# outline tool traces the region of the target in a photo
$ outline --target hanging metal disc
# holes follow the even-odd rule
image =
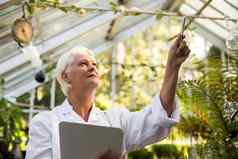
[[[28,44],[32,39],[33,35],[33,30],[32,23],[28,20],[24,18],[19,18],[21,19],[16,19],[16,20],[13,25],[12,28],[12,35],[15,41],[20,45]]]

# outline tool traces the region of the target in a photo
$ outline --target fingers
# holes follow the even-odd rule
[[[184,40],[182,40],[177,50],[176,49],[176,54],[181,54],[179,55],[185,56],[189,54],[190,52],[190,50],[188,46],[187,45],[186,41]]]
[[[178,53],[182,51],[184,48],[185,50],[186,45],[187,45],[185,41],[184,40],[180,42],[176,53]]]
[[[180,66],[188,57],[190,52],[189,46],[188,48],[186,41],[184,40],[185,36],[181,34],[180,34],[173,45],[172,46],[169,51],[170,52],[170,56],[169,56],[168,60],[173,61]]]
[[[185,39],[185,35],[181,34],[179,34],[174,44],[175,47],[179,47],[180,44],[183,39]]]
[[[189,56],[190,52],[192,51],[187,47],[184,51],[184,55],[187,56]]]
[[[179,48],[181,41],[186,37],[184,35],[180,34],[177,36],[177,38],[173,44],[171,48],[171,50],[175,50],[173,51],[171,52],[177,52],[175,51]]]

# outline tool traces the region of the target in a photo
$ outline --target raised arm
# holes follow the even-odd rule
[[[190,50],[187,45],[184,39],[185,37],[182,35],[180,35],[176,40],[170,49],[167,61],[166,67],[165,74],[162,86],[160,93],[160,96],[161,102],[169,117],[172,113],[174,108],[173,109],[175,95],[176,91],[176,87],[178,78],[179,71],[182,64],[187,58],[189,56]]]
[[[130,112],[126,109],[119,111],[113,111],[116,113],[111,113],[112,118],[119,113],[121,126],[124,131],[124,135],[125,147],[126,151],[130,151],[141,148],[145,146],[159,141],[166,137],[169,133],[171,127],[178,122],[179,118],[179,110],[177,104],[175,100],[175,94],[179,71],[181,64],[185,61],[188,56],[190,51],[186,44],[184,37],[180,36],[178,38],[172,46],[170,50],[167,62],[164,80],[162,88],[159,95],[154,96],[150,104],[142,110],[137,112]]]

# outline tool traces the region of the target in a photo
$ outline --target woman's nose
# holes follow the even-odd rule
[[[91,64],[88,65],[88,69],[91,70],[89,71],[96,70],[96,66],[95,65],[91,63]]]

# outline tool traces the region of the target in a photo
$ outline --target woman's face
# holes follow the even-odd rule
[[[84,54],[79,54],[73,55],[73,62],[67,67],[65,72],[66,76],[66,80],[71,86],[70,90],[71,89],[77,92],[80,91],[78,92],[91,88],[89,89],[94,89],[98,86],[99,80],[99,75],[97,70],[96,61],[94,57],[91,55],[86,53]]]

